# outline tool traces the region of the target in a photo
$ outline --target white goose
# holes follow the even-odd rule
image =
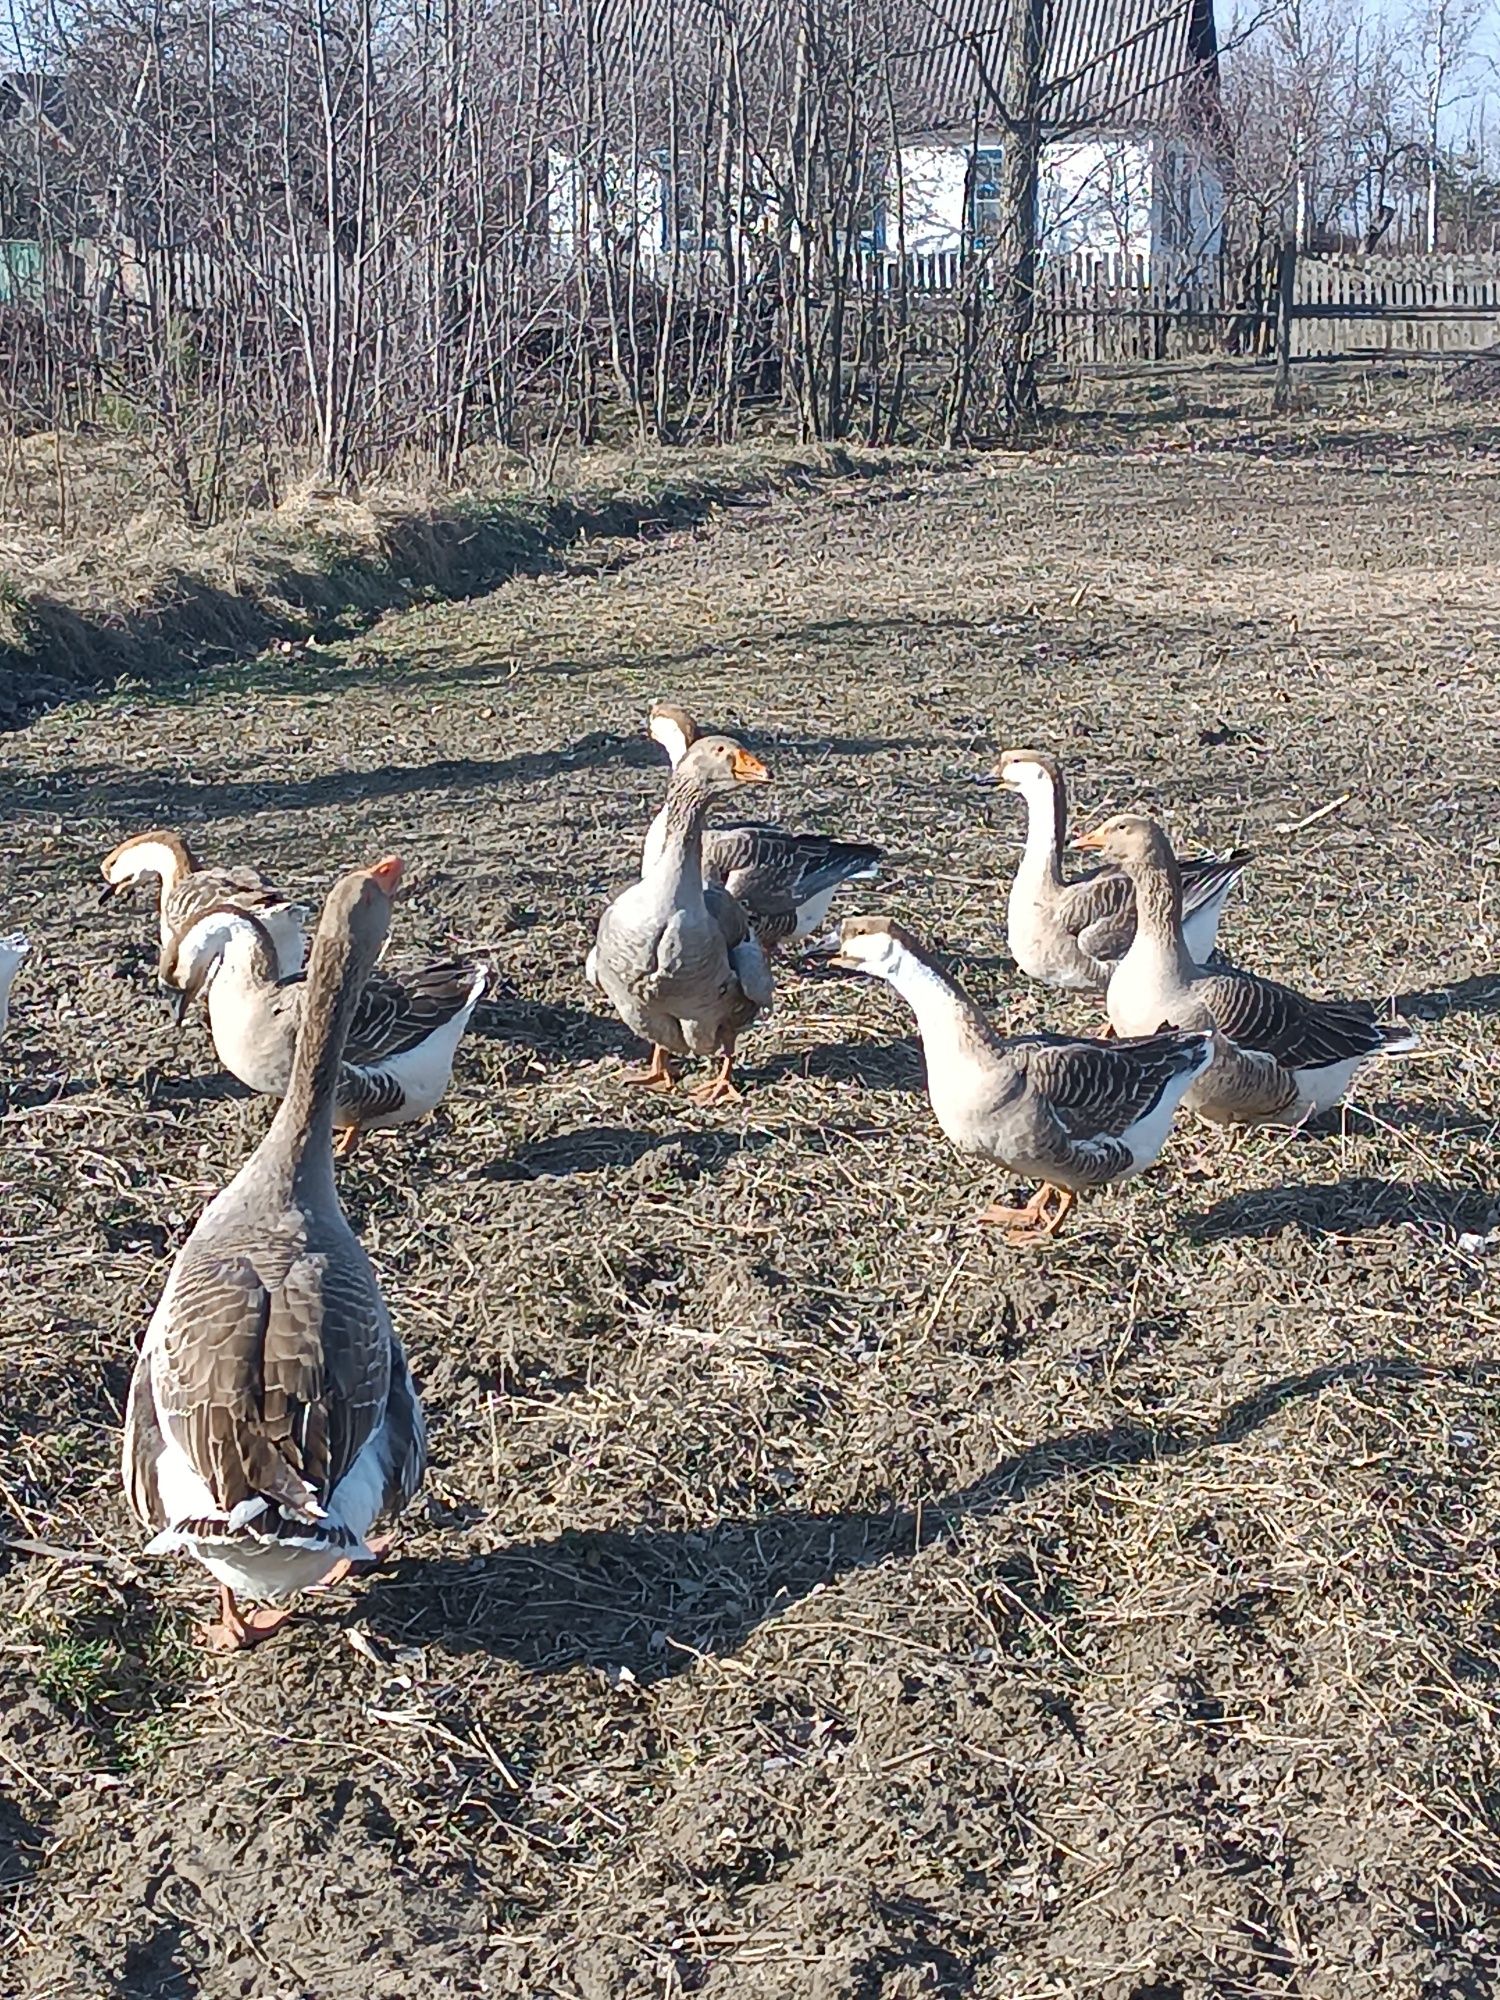
[[[703,837],[702,862],[705,881],[728,890],[746,911],[755,934],[766,948],[810,937],[824,923],[836,892],[846,883],[875,879],[885,858],[882,848],[808,832],[795,833],[766,822],[733,822],[706,827]],[[695,718],[676,704],[656,701],[649,712],[648,732],[667,752],[674,773],[700,734]],[[659,864],[667,839],[667,808],[664,803],[647,830],[642,855],[643,877]]]
[[[992,1204],[975,1219],[1003,1227],[1017,1243],[1044,1241],[1055,1234],[1083,1191],[1132,1177],[1156,1161],[1183,1096],[1213,1060],[1210,1034],[1161,1033],[1114,1041],[1045,1035],[1003,1037],[909,932],[886,917],[858,917],[845,920],[834,962],[890,983],[916,1015],[924,1052],[930,1101],[938,1123],[958,1152],[994,1159],[1021,1177],[1040,1181],[1035,1196],[1021,1208]]]
[[[417,1121],[435,1108],[448,1090],[457,1048],[487,983],[487,969],[446,958],[409,973],[372,972],[354,1007],[338,1076],[334,1122],[340,1132],[334,1149],[340,1158],[352,1154],[365,1131],[390,1129]],[[277,978],[274,944],[260,916],[239,908],[219,906],[202,914],[179,941],[177,958],[183,1006],[206,991],[209,1025],[220,1061],[230,1073],[259,1094],[281,1097],[287,1088],[307,987],[298,981]]]
[[[327,899],[316,935],[289,1085],[269,1132],[231,1183],[210,1203],[178,1254],[133,1372],[125,1418],[121,1476],[133,1512],[153,1533],[147,1554],[191,1553],[220,1585],[220,1614],[204,1635],[217,1650],[254,1644],[286,1620],[285,1598],[378,1553],[369,1536],[378,1519],[397,1515],[419,1485],[427,1454],[421,1405],[369,1260],[341,1210],[334,1181],[332,1139],[335,1092],[343,1043],[363,985],[381,946],[402,864],[393,857],[341,879]],[[241,1597],[282,1608],[245,1610]]]
[[[1061,850],[1067,834],[1067,799],[1063,774],[1057,760],[1045,752],[1008,749],[992,774],[1004,787],[1019,792],[1028,811],[1025,847],[1008,896],[1007,939],[1013,957],[1028,977],[1060,990],[1103,994],[1112,970],[1128,949],[1135,932],[1135,904],[1130,882],[1122,870],[1106,865],[1069,882],[1062,874]],[[1226,900],[1252,858],[1244,849],[1221,856],[1196,857],[1179,862],[1183,884],[1183,914],[1185,945],[1195,963],[1206,964],[1213,953]]]
[[[0,938],[0,1034],[3,1034],[8,1023],[11,990],[17,973],[30,951],[30,940],[19,931]]]
[[[629,1080],[645,1087],[669,1091],[676,1081],[670,1057],[719,1055],[718,1074],[689,1094],[701,1105],[739,1097],[732,1070],[738,1036],[773,1000],[773,980],[765,949],[750,927],[746,912],[730,893],[704,881],[701,852],[706,816],[716,801],[744,785],[768,782],[770,775],[760,761],[731,738],[700,737],[675,769],[668,787],[666,834],[660,856],[643,876],[620,893],[603,912],[585,970],[589,980],[603,990],[629,1027],[652,1042],[651,1066]]]
[[[158,878],[159,980],[168,988],[179,987],[176,959],[178,941],[197,917],[214,906],[231,905],[258,914],[275,944],[279,974],[286,977],[301,970],[305,953],[306,907],[289,900],[256,869],[246,866],[227,868],[201,866],[181,834],[169,829],[155,829],[132,836],[114,848],[101,864],[105,882],[99,901],[104,902],[149,877]]]
[[[1133,942],[1108,982],[1107,1003],[1112,1028],[1123,1036],[1166,1025],[1214,1035],[1215,1060],[1185,1100],[1201,1116],[1221,1125],[1300,1125],[1340,1104],[1360,1067],[1371,1058],[1404,1052],[1416,1045],[1416,1034],[1403,1022],[1380,1022],[1367,1002],[1315,999],[1231,965],[1197,966],[1183,941],[1181,871],[1162,827],[1141,815],[1121,814],[1079,839],[1077,846],[1103,855],[1125,871],[1134,888],[1138,917]]]

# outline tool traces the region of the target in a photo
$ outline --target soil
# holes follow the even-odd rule
[[[597,2000],[957,2000],[1475,2000],[1493,1991],[1500,1940],[1500,1232],[1495,1180],[1500,990],[1500,463],[1493,438],[1348,424],[1269,449],[1252,426],[833,483],[646,544],[580,543],[561,567],[464,604],[407,610],[358,640],[60,708],[0,743],[4,924],[34,935],[3,1049],[0,1384],[0,1993],[17,1996]],[[1165,814],[1179,843],[1255,849],[1222,940],[1246,963],[1312,990],[1394,998],[1422,1045],[1361,1077],[1353,1107],[1317,1134],[1250,1136],[1227,1158],[1184,1125],[1152,1175],[1088,1201],[1055,1247],[1017,1251],[970,1219],[1007,1189],[941,1140],[902,1004],[873,983],[788,969],[774,1015],[745,1041],[745,1102],[705,1112],[621,1088],[636,1046],[581,980],[585,946],[663,788],[643,710],[665,694],[746,735],[773,770],[780,816],[888,845],[887,879],[844,905],[889,910],[934,943],[1006,1024],[1097,1031],[1099,1010],[1029,988],[1005,955],[1003,889],[1017,846],[1014,808],[970,783],[1006,742],[1050,745],[1070,769],[1079,823],[1133,801]],[[153,989],[150,911],[96,900],[99,857],[127,832],[179,824],[211,859],[257,862],[314,898],[342,868],[400,850],[411,868],[390,962],[458,948],[490,961],[496,980],[433,1122],[366,1145],[340,1176],[428,1401],[433,1465],[383,1573],[332,1589],[253,1655],[211,1658],[193,1640],[210,1595],[200,1572],[143,1556],[115,1471],[126,1374],[177,1244],[265,1128],[269,1111],[219,1074],[202,1023],[174,1031]]]

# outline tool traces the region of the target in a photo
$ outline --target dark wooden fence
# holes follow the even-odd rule
[[[1219,354],[1270,356],[1281,345],[1287,361],[1316,358],[1443,355],[1477,351],[1500,341],[1500,254],[1369,256],[1341,253],[1281,255],[1224,257],[1180,271],[1138,255],[1078,253],[1043,260],[1038,279],[1037,344],[1040,361],[1062,370],[1188,359]],[[951,344],[949,329],[965,291],[986,287],[985,270],[955,253],[882,259],[871,281],[886,294],[905,289],[916,353],[942,351]]]

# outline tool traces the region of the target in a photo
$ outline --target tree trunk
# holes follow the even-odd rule
[[[1035,324],[1042,56],[1046,0],[1017,0],[1010,10],[1000,80],[1004,124],[1002,228],[995,268],[997,347],[1003,420],[1007,431],[1022,427],[1035,417],[1037,406],[1034,341]]]

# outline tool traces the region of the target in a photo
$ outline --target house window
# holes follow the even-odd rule
[[[670,254],[675,242],[680,251],[690,254],[717,246],[715,233],[704,226],[700,210],[702,189],[699,180],[698,163],[686,154],[679,157],[674,177],[670,152],[663,148],[652,157],[659,183],[659,248],[663,254]]]
[[[993,248],[1000,240],[1003,217],[1002,156],[1000,149],[977,149],[972,156],[970,208],[970,243],[972,251],[981,252]]]

